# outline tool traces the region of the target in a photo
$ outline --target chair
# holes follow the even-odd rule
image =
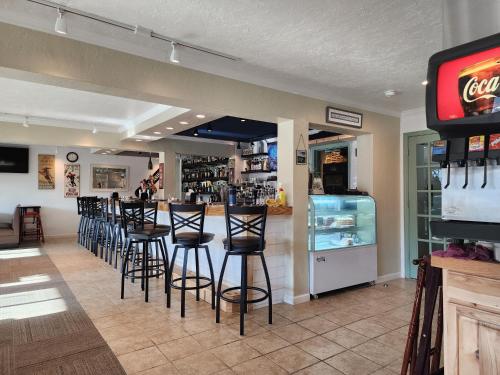
[[[122,232],[121,217],[117,212],[120,208],[120,198],[110,198],[110,211],[108,214],[108,221],[110,226],[109,257],[109,264],[111,265],[114,256],[114,268],[117,269],[118,258],[118,254],[123,258],[123,252],[124,244]]]
[[[149,228],[145,228],[144,206],[144,202],[140,201],[132,202],[121,202],[120,207],[122,226],[125,234],[126,250],[122,262],[121,293],[121,299],[124,299],[124,281],[126,277],[130,276],[132,281],[136,278],[141,278],[141,288],[145,293],[145,302],[149,301],[149,278],[158,277],[163,273],[165,276],[165,293],[170,297],[169,270],[169,264],[166,245],[164,237],[168,235],[169,231],[163,229]],[[150,250],[152,253],[152,243],[158,244],[157,250],[160,249],[162,260],[163,270],[154,264],[159,265],[158,258],[158,253],[156,259],[150,256]],[[129,267],[129,261],[132,263]],[[136,275],[140,272],[140,276]]]
[[[223,242],[226,251],[219,279],[217,290],[217,299],[216,322],[220,324],[220,305],[221,299],[227,302],[239,304],[240,316],[240,335],[244,335],[244,317],[249,303],[257,303],[268,299],[268,323],[272,325],[272,293],[269,275],[264,255],[265,243],[265,231],[267,212],[267,206],[230,206],[226,203],[225,210],[227,237]],[[267,290],[257,287],[247,285],[247,258],[250,256],[258,256],[261,260],[266,280]],[[229,256],[241,256],[241,285],[222,290],[222,283],[224,274]],[[263,293],[261,297],[248,300],[248,290],[253,290]],[[230,298],[225,296],[225,294],[236,290],[240,290],[240,294],[239,298]]]
[[[185,294],[186,290],[196,290],[196,301],[200,301],[200,289],[212,286],[212,309],[215,309],[215,283],[212,263],[209,251],[208,243],[214,238],[214,234],[204,232],[205,204],[175,204],[169,203],[169,211],[171,227],[172,242],[175,246],[169,272],[171,288],[181,290],[181,317],[185,317]],[[210,272],[210,278],[201,276],[199,272],[199,256],[198,251],[199,247],[205,249],[208,264]],[[182,276],[172,280],[173,269],[179,247],[184,249],[184,255],[182,272]],[[188,255],[190,249],[194,249],[195,257],[195,276],[187,276]],[[187,280],[195,280],[195,286],[189,287],[185,285]],[[170,294],[167,297],[167,307],[170,307]],[[200,285],[201,280],[207,281],[207,283]],[[176,285],[180,280],[181,286]]]

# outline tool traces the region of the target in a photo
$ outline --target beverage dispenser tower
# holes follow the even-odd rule
[[[500,244],[500,33],[489,37],[437,53],[429,59],[426,95],[426,111],[428,128],[438,131],[441,139],[433,143],[432,154],[433,161],[440,163],[442,180],[442,220],[430,222],[433,235],[451,239],[495,242]]]

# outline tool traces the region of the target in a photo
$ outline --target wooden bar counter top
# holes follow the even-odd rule
[[[284,207],[280,206],[276,207],[272,206],[268,206],[268,215],[276,216],[281,215],[291,215],[293,211],[291,207]],[[206,205],[206,216],[224,216],[224,205]],[[168,204],[165,202],[160,202],[158,207],[160,211],[168,211]]]

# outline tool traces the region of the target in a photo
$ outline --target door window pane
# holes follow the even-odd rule
[[[429,254],[429,243],[427,242],[419,241],[418,244],[418,258],[420,258],[424,256]]]
[[[428,169],[426,168],[417,168],[417,189],[420,190],[428,190]]]
[[[429,147],[427,143],[422,143],[424,144],[417,144],[416,147],[416,158],[417,166],[424,166],[428,164],[429,162]]]
[[[429,194],[426,192],[418,192],[417,195],[417,214],[421,215],[424,214],[428,214],[429,212],[429,205],[428,198]]]
[[[431,190],[441,190],[441,169],[439,168],[432,168],[431,171]]]
[[[441,192],[437,193],[436,191],[435,193],[431,193],[431,215],[441,216]]]
[[[432,248],[432,252],[439,250],[443,250],[444,248],[444,246],[442,242],[440,243],[432,243],[431,248]]]
[[[426,241],[429,237],[429,221],[427,217],[418,217],[418,223],[417,234],[419,239],[426,239]]]

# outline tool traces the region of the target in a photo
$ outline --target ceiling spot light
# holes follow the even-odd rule
[[[64,16],[64,12],[60,9],[58,9],[58,15],[55,24],[55,32],[56,32],[63,35],[67,34],[67,27],[66,20]]]
[[[179,124],[183,125],[187,125],[190,124],[186,121],[180,121]]]
[[[174,42],[171,42],[171,52],[170,57],[169,59],[171,63],[176,63],[176,64],[180,63],[178,52],[176,45],[178,45]]]
[[[420,83],[424,86],[425,86],[429,83],[428,80],[425,80]]]
[[[247,121],[244,119],[239,120],[242,122],[243,122]]]
[[[23,127],[27,128],[29,127],[28,118],[29,117],[25,117],[23,123]]]
[[[200,119],[204,119],[206,116],[203,114],[197,114],[196,117]]]
[[[175,128],[171,127],[166,127],[167,130],[172,130]]]
[[[92,133],[92,134],[96,134],[97,133],[97,129],[95,128],[93,128]]]
[[[140,139],[136,139],[136,142],[142,142],[142,140]]]
[[[195,137],[199,136],[198,130],[195,130],[193,133],[193,134]]]
[[[384,95],[388,98],[395,97],[393,96],[397,95],[397,91],[392,89],[390,89],[385,91],[384,90]]]
[[[155,131],[154,134],[159,135],[161,135],[161,132],[157,131]]]
[[[241,145],[239,141],[238,141],[236,149],[239,150],[241,149]]]
[[[118,150],[114,149],[111,149],[112,152],[116,152]]]
[[[211,133],[213,131],[212,126],[213,125],[208,125],[207,128],[207,132]]]

